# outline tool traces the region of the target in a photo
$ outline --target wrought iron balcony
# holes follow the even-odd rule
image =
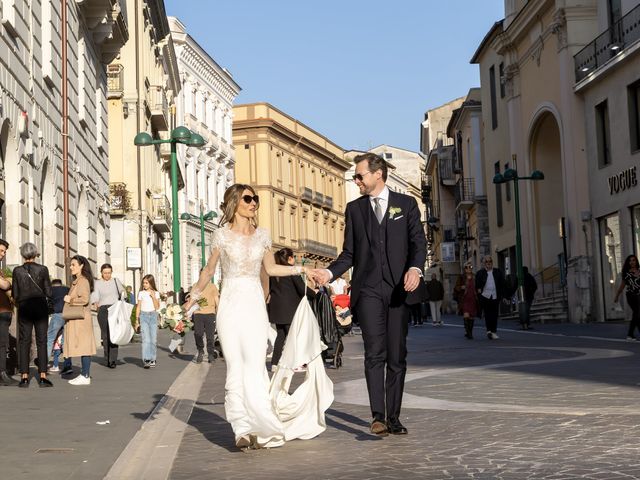
[[[333,208],[333,200],[332,196],[325,195],[324,198],[323,208],[330,210]]]
[[[150,215],[153,226],[159,233],[168,233],[171,229],[171,207],[168,198],[163,194],[153,194],[151,198],[151,215]]]
[[[454,145],[439,147],[438,158],[439,162],[438,167],[438,172],[440,184],[444,186],[454,186],[456,181],[455,163],[454,154]]]
[[[640,39],[640,5],[638,5],[616,22],[587,45],[574,56],[575,77],[577,82],[582,80],[602,66],[607,62],[621,53],[632,44]]]
[[[311,189],[306,187],[302,187],[301,190],[301,199],[302,201],[310,204],[313,198],[313,193]]]
[[[152,85],[148,87],[146,101],[149,115],[150,115],[151,122],[158,131],[164,131],[168,130],[169,124],[168,102],[164,90],[161,86]]]
[[[324,201],[324,196],[322,193],[318,192],[314,192],[313,201],[312,199],[313,204],[320,207],[323,205]]]
[[[435,200],[430,200],[430,202],[426,205],[427,223],[435,225],[439,222],[440,218],[440,209],[439,202]]]
[[[456,209],[460,208],[465,209],[469,209],[473,206],[474,202],[475,194],[475,183],[474,178],[460,178],[456,183],[455,193],[455,197]]]
[[[457,239],[457,227],[454,225],[445,225],[441,227],[442,233],[442,241],[445,242],[455,242]]]
[[[301,239],[299,242],[300,248],[306,251],[309,256],[327,259],[337,258],[337,248],[333,246],[322,243],[314,240],[308,239]]]

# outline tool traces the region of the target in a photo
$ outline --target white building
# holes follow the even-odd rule
[[[65,245],[70,255],[77,253],[88,257],[93,267],[110,259],[109,217],[107,203],[109,192],[108,178],[106,84],[105,64],[111,61],[128,37],[119,1],[101,1],[67,2],[66,12],[61,12],[61,2],[43,0],[39,2],[5,1],[0,2],[0,132],[1,169],[0,186],[0,233],[11,245],[5,262],[9,265],[21,263],[18,247],[26,241],[33,241],[42,251],[40,261],[49,267],[52,277],[64,277]],[[63,175],[65,160],[68,167],[67,183]],[[67,59],[66,66],[62,60],[63,52]]]
[[[176,101],[176,122],[202,135],[206,142],[205,148],[199,149],[180,145],[178,149],[178,160],[185,182],[185,187],[180,191],[179,202],[180,213],[188,213],[198,218],[201,211],[205,213],[212,211],[218,215],[213,221],[204,221],[205,246],[209,243],[209,239],[221,216],[220,206],[226,188],[234,183],[235,149],[232,142],[233,101],[241,90],[228,71],[220,66],[186,31],[185,27],[177,18],[169,17],[169,23],[178,61],[182,86],[181,93]],[[182,221],[181,238],[184,253],[181,258],[182,286],[186,289],[196,281],[201,267],[202,252],[200,220]],[[205,257],[210,249],[205,247]]]

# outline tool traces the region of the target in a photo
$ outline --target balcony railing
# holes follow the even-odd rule
[[[442,231],[442,241],[445,242],[455,242],[457,239],[457,227],[454,225],[445,225],[441,227]]]
[[[168,233],[171,229],[171,207],[168,198],[162,194],[153,194],[151,201],[151,220],[155,229],[161,233]]]
[[[474,178],[459,178],[456,184],[455,193],[455,198],[456,208],[460,208],[467,209],[474,205],[475,189],[475,183]]]
[[[322,243],[314,240],[308,239],[301,239],[299,243],[301,249],[305,250],[309,255],[325,258],[337,258],[337,248],[333,246]]]
[[[324,198],[323,208],[325,208],[331,210],[333,207],[333,199],[331,196],[325,195]]]
[[[313,200],[312,201],[314,205],[318,206],[322,206],[324,202],[324,196],[322,193],[318,192],[314,192]]]
[[[640,5],[638,5],[582,49],[574,57],[574,62],[576,82],[580,81],[596,70],[610,60],[622,52],[629,46],[640,39]]]
[[[439,167],[438,174],[441,185],[446,186],[451,186],[455,185],[456,177],[454,166],[454,159],[453,154],[454,146],[445,146],[440,148],[438,156],[439,162]]]
[[[306,187],[302,187],[301,190],[301,199],[302,201],[310,204],[313,198],[313,193],[311,189]]]
[[[168,118],[169,114],[168,109],[168,104],[164,90],[161,86],[151,85],[147,91],[147,97],[146,99],[151,121],[157,131],[164,131],[168,130],[169,123]]]
[[[430,200],[426,207],[427,217],[427,222],[434,225],[439,222],[440,218],[440,208],[438,200]]]

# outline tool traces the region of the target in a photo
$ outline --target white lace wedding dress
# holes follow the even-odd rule
[[[269,324],[260,276],[263,257],[271,246],[269,233],[260,227],[250,236],[235,233],[225,226],[213,232],[213,247],[219,249],[222,274],[221,294],[217,318],[217,329],[227,368],[225,404],[226,417],[232,427],[236,440],[243,436],[255,436],[259,447],[276,447],[294,438],[309,439],[319,434],[326,429],[324,414],[333,401],[333,385],[326,375],[320,354],[323,346],[320,340],[318,324],[313,316],[309,317],[310,308],[304,299],[302,313],[294,318],[282,357],[299,364],[284,366],[283,362],[270,383],[265,362]],[[291,396],[288,392],[293,368],[305,363],[309,365],[305,380]]]

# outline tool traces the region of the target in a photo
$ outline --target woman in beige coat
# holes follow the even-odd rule
[[[64,298],[65,303],[71,306],[83,306],[83,314],[81,318],[65,320],[65,332],[64,351],[67,358],[81,356],[81,374],[68,382],[72,385],[91,385],[90,373],[91,357],[96,353],[96,349],[91,312],[89,304],[94,280],[88,260],[84,256],[77,255],[71,258],[70,271],[74,279],[69,292]]]

